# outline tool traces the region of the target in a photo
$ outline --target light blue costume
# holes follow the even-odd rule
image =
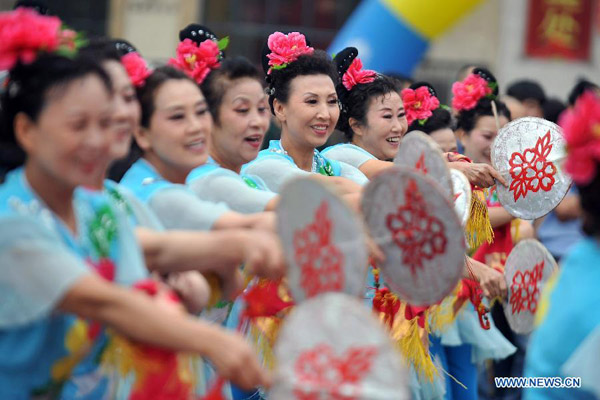
[[[298,177],[305,177],[312,173],[318,173],[323,175],[343,177],[347,178],[361,185],[365,185],[368,181],[365,175],[356,168],[348,164],[329,159],[323,156],[320,152],[315,149],[314,152],[313,163],[311,172],[304,171],[297,167],[294,161],[286,152],[282,147],[280,140],[271,140],[268,148],[259,152],[257,159],[245,165],[242,170],[242,173],[260,177],[265,183],[268,189],[279,194],[282,186],[291,179]]]
[[[576,357],[584,363],[578,367],[592,372],[598,370],[599,353],[592,353],[585,362],[578,350],[579,345],[587,345],[589,350],[594,348],[593,340],[586,344],[585,340],[591,335],[597,335],[597,331],[600,326],[600,291],[597,286],[600,281],[600,245],[597,239],[585,238],[577,244],[565,258],[555,282],[549,284],[542,295],[539,308],[541,323],[531,336],[526,358],[525,375],[529,377],[566,377],[563,371],[573,371],[572,357]],[[586,387],[597,386],[597,382],[582,382],[582,389],[551,388],[545,389],[526,389],[524,395],[525,400],[550,399],[598,399]]]
[[[28,184],[23,169],[17,169],[7,175],[6,181],[0,188],[0,262],[2,266],[0,277],[0,399],[28,400],[36,395],[72,399],[102,399],[115,389],[116,375],[107,375],[100,367],[100,356],[110,340],[101,326],[55,310],[56,305],[79,278],[112,264],[114,268],[114,282],[124,285],[131,285],[147,276],[142,255],[126,217],[101,193],[78,188],[74,193],[73,203],[77,224],[77,234],[73,234],[61,220],[51,212]],[[88,334],[77,335],[80,329],[87,329]]]
[[[258,176],[239,175],[233,171],[223,168],[210,157],[207,163],[192,170],[186,180],[187,186],[202,200],[214,202],[224,202],[233,210],[244,214],[262,212],[270,201],[277,195],[277,194],[267,190],[266,185]]]

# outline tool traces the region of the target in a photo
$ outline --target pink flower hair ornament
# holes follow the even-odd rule
[[[572,177],[575,183],[579,185],[585,185],[591,182],[598,172],[597,166],[600,161],[600,98],[591,91],[587,91],[579,98],[572,109],[565,111],[561,117],[559,124],[563,130],[567,145],[567,158],[565,164],[565,169]]]
[[[347,71],[343,74],[342,79],[342,83],[349,92],[352,88],[358,84],[364,84],[373,82],[377,76],[377,72],[371,70],[367,70],[363,69],[362,61],[358,58],[355,58],[352,62]]]
[[[76,32],[68,29],[63,29],[61,20],[57,17],[41,15],[29,8],[21,7],[13,11],[0,13],[0,70],[9,70],[19,61],[26,64],[33,62],[36,58],[39,52],[60,52],[70,56],[76,48],[79,40]]]
[[[416,120],[418,120],[420,124],[424,125],[428,118],[432,116],[434,110],[440,107],[440,101],[431,92],[427,86],[421,86],[415,89],[406,88],[402,90],[401,95],[406,114],[408,125],[410,125]]]
[[[493,98],[494,96],[494,90],[497,85],[495,82],[489,82],[478,74],[476,73],[472,73],[460,82],[455,82],[452,86],[452,92],[454,96],[452,100],[452,107],[459,112],[473,109],[481,99],[486,97]]]
[[[268,48],[271,52],[267,55],[269,68],[267,74],[271,74],[272,70],[278,70],[283,69],[303,55],[309,55],[314,52],[314,48],[308,46],[304,35],[298,32],[292,32],[286,35],[281,32],[275,32],[269,36],[267,43]]]
[[[217,42],[210,40],[205,40],[198,45],[190,39],[187,38],[179,43],[176,52],[176,58],[171,58],[168,63],[176,68],[181,70],[193,79],[200,85],[211,71],[219,67],[221,50]]]
[[[121,62],[129,76],[132,83],[135,87],[139,87],[143,86],[146,80],[152,73],[152,69],[149,68],[146,62],[143,57],[141,57],[139,53],[135,52],[130,52],[121,57]]]

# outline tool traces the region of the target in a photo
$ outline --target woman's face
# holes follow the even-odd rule
[[[441,151],[445,153],[450,152],[457,152],[457,147],[456,138],[452,129],[448,128],[443,128],[431,132],[429,135],[440,147]]]
[[[256,158],[261,147],[266,132],[269,126],[270,117],[267,100],[261,85],[255,78],[241,78],[230,83],[227,88],[218,111],[219,121],[215,125],[211,135],[211,153],[219,162],[236,169]]]
[[[469,132],[462,135],[462,142],[465,149],[465,155],[470,158],[473,162],[491,164],[491,146],[498,133],[494,117],[492,116],[480,116],[477,120],[475,127]],[[505,116],[501,115],[499,118],[500,129],[509,122]]]
[[[208,155],[209,136],[212,128],[212,119],[208,111],[207,104],[204,97],[196,84],[186,79],[171,79],[164,82],[154,93],[154,112],[150,118],[149,128],[140,128],[138,143],[144,152],[163,176],[181,176],[185,177],[191,170],[207,161]]]
[[[107,72],[111,79],[114,95],[114,107],[113,122],[114,126],[111,150],[111,155],[113,160],[121,159],[127,156],[130,146],[134,131],[138,128],[140,122],[141,114],[140,106],[136,96],[136,93],[129,77],[121,63],[112,60],[102,63],[103,68]]]
[[[368,106],[365,125],[353,124],[354,136],[353,141],[373,155],[377,158],[383,160],[393,159],[398,151],[400,140],[407,130],[408,126],[404,108],[401,98],[397,92],[391,92],[371,99]]]
[[[94,185],[103,174],[110,160],[110,153],[112,134],[112,124],[113,102],[110,94],[99,77],[91,74],[72,81],[63,87],[50,88],[45,95],[45,104],[35,123],[23,114],[18,114],[15,123],[15,132],[20,143],[27,154],[26,168],[40,169],[42,176],[52,177],[64,187],[89,186]]]
[[[289,140],[298,146],[303,147],[315,148],[323,145],[333,132],[340,115],[338,100],[333,81],[328,75],[315,75],[299,76],[290,81],[290,91],[288,101],[284,104],[276,100],[274,104],[277,117],[282,122],[282,136],[287,134]]]

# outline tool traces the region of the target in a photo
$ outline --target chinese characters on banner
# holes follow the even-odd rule
[[[595,0],[529,0],[529,10],[525,54],[530,57],[543,58],[559,58],[582,61],[588,61],[590,56],[592,22],[593,18],[593,4]]]

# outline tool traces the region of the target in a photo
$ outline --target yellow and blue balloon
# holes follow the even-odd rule
[[[483,0],[363,0],[342,28],[330,46],[329,51],[334,53],[348,46],[356,47],[359,51],[359,55],[366,68],[384,72],[396,72],[411,76],[414,69],[425,55],[430,43],[445,32],[461,18],[467,14]]]

